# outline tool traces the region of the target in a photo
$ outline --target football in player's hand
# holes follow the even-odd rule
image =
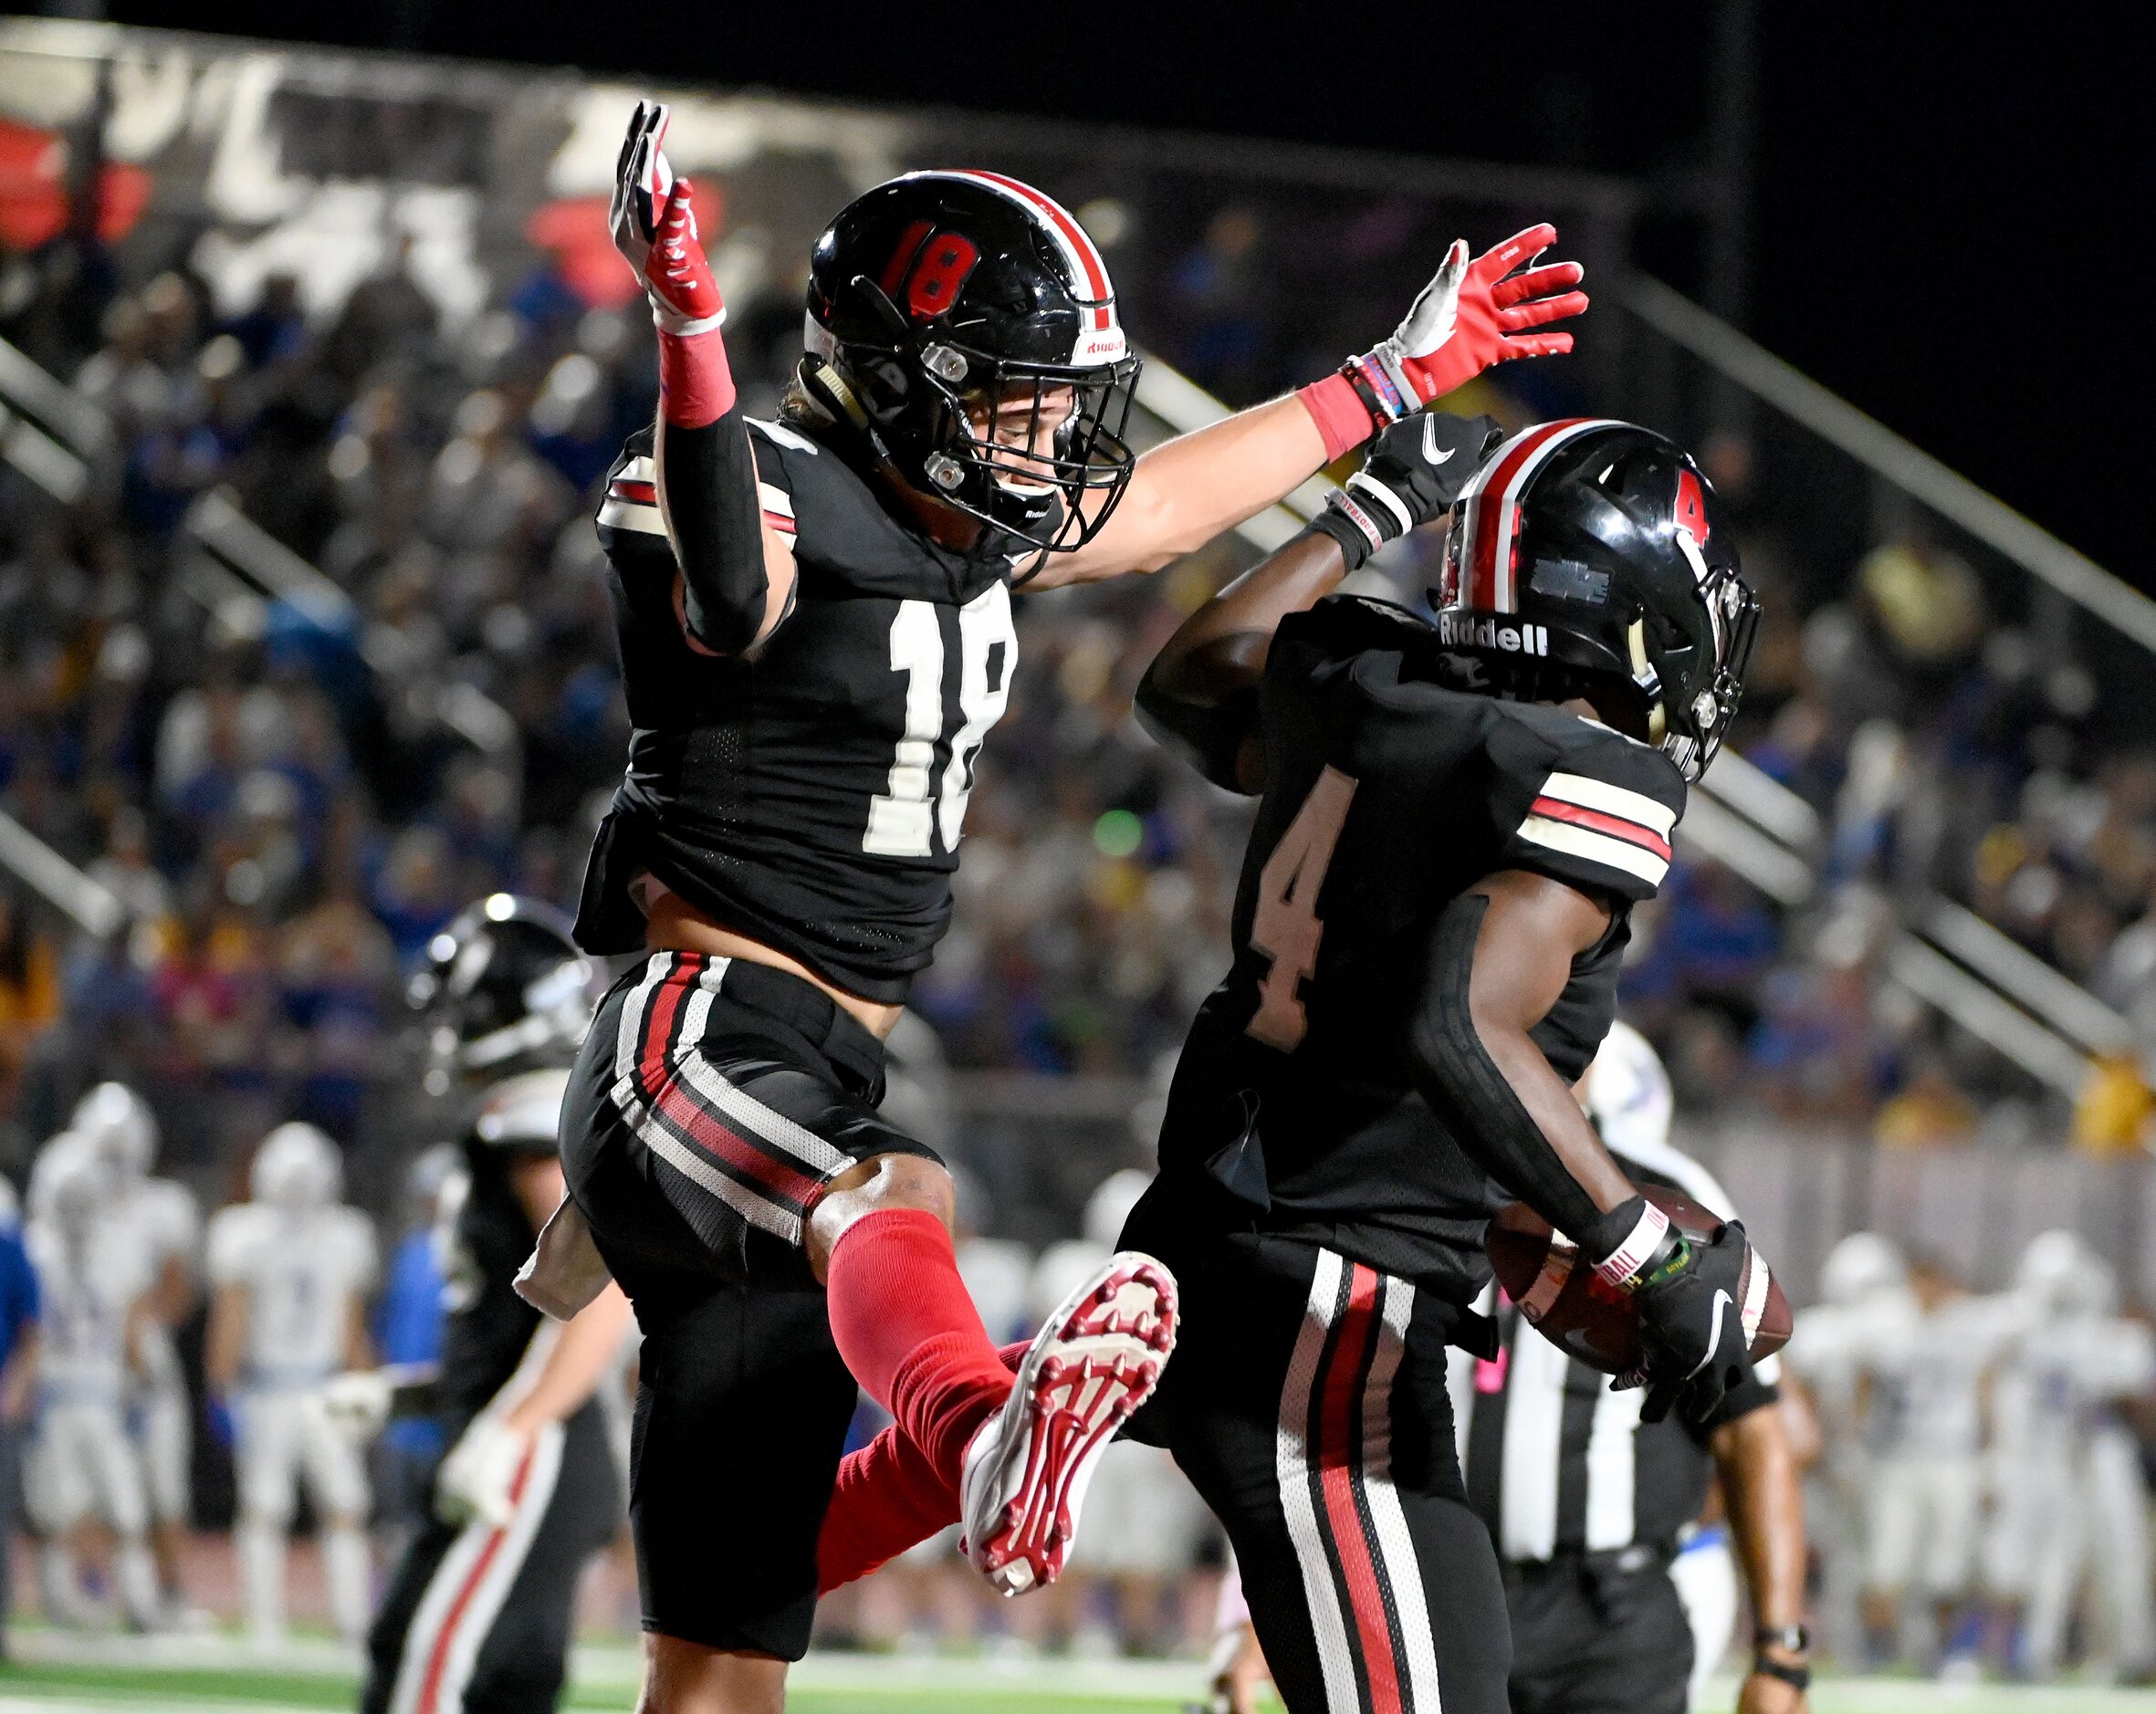
[[[1551,1225],[1522,1203],[1512,1203],[1491,1219],[1483,1245],[1502,1290],[1544,1335],[1592,1368],[1616,1375],[1636,1368],[1641,1357],[1638,1320],[1633,1298],[1605,1282],[1568,1242],[1553,1247]],[[1755,1251],[1747,1258],[1743,1297],[1752,1297],[1755,1275],[1765,1275],[1765,1302],[1749,1352],[1755,1362],[1781,1349],[1791,1333],[1792,1310],[1779,1282],[1773,1279],[1764,1260]],[[1721,1218],[1671,1189],[1648,1185],[1641,1192],[1689,1238],[1709,1242],[1723,1224]]]

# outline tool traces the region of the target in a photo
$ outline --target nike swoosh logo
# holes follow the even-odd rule
[[[1733,1307],[1733,1301],[1726,1290],[1717,1288],[1715,1294],[1707,1354],[1687,1377],[1688,1381],[1704,1370],[1713,1359],[1721,1340],[1725,1312]]]
[[[1450,460],[1457,449],[1453,448],[1439,452],[1438,448],[1436,419],[1426,414],[1425,423],[1424,444],[1426,461],[1433,465],[1441,465]]]

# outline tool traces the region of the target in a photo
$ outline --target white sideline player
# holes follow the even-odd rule
[[[368,1485],[359,1448],[334,1423],[323,1403],[325,1384],[345,1369],[371,1366],[362,1311],[377,1270],[373,1230],[363,1214],[340,1203],[341,1162],[334,1143],[312,1125],[292,1123],[273,1129],[256,1151],[250,1176],[251,1200],[219,1210],[208,1227],[208,1273],[215,1293],[205,1362],[211,1388],[233,1399],[240,1511],[238,1542],[249,1626],[258,1645],[273,1645],[282,1637],[286,1542],[302,1478],[322,1525],[322,1550],[331,1617],[340,1635],[355,1640],[364,1634],[369,1615]]]
[[[1968,1295],[1938,1264],[1912,1262],[1907,1291],[1878,1294],[1865,1306],[1856,1337],[1866,1432],[1875,1450],[1863,1595],[1864,1618],[1874,1655],[1883,1658],[1911,1653],[1909,1623],[1922,1614],[1908,1603],[1913,1594],[1929,1602],[1933,1651],[1950,1643],[1957,1607],[1974,1589],[1984,1489],[1984,1395],[1993,1373],[2015,1338],[2018,1318],[2008,1301]]]
[[[1879,1301],[1907,1305],[1907,1265],[1893,1243],[1868,1230],[1845,1236],[1826,1255],[1820,1276],[1821,1302],[1799,1312],[1784,1357],[1788,1373],[1806,1393],[1816,1417],[1822,1451],[1807,1489],[1807,1526],[1822,1557],[1820,1611],[1823,1633],[1835,1657],[1847,1663],[1860,1660],[1864,1641],[1860,1610],[1876,1452],[1865,1423],[1865,1341],[1879,1322]]]
[[[79,1556],[87,1530],[100,1520],[115,1537],[114,1577],[125,1618],[134,1629],[152,1629],[161,1616],[156,1577],[147,1543],[149,1515],[141,1472],[125,1433],[122,1411],[130,1370],[139,1371],[152,1276],[138,1250],[101,1220],[109,1186],[99,1151],[85,1137],[66,1132],[47,1144],[35,1170],[33,1214],[25,1240],[41,1288],[39,1416],[25,1488],[36,1521],[45,1536],[39,1573],[47,1617],[59,1625],[84,1623],[93,1611],[79,1584]]]
[[[1994,1513],[1987,1547],[1987,1581],[2003,1601],[2021,1607],[2025,1624],[2022,1666],[2035,1678],[2056,1677],[2084,1573],[2093,1573],[2117,1667],[2126,1677],[2143,1675],[2156,1660],[2156,1621],[2151,1615],[2148,1499],[2130,1433],[2123,1460],[2103,1446],[2120,1432],[2115,1405],[2156,1385],[2156,1342],[2146,1326],[2118,1317],[2110,1270],[2076,1234],[2054,1229],[2033,1239],[2019,1263],[2014,1296],[2025,1317],[1998,1385],[1993,1479]]]
[[[159,1139],[155,1118],[139,1094],[121,1083],[109,1082],[94,1087],[75,1108],[69,1129],[89,1139],[103,1157],[110,1182],[104,1220],[137,1247],[152,1270],[150,1312],[142,1323],[141,1370],[131,1373],[127,1417],[144,1472],[158,1574],[170,1617],[183,1616],[183,1548],[191,1513],[191,1406],[173,1334],[193,1311],[197,1287],[201,1218],[194,1196],[176,1180],[152,1176]]]

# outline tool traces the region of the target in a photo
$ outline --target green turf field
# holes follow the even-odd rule
[[[23,1660],[0,1667],[0,1714],[140,1714],[157,1708],[183,1714],[274,1714],[353,1707],[356,1685],[348,1657],[324,1645],[301,1646],[276,1666],[250,1667],[228,1639],[89,1639],[33,1634],[19,1643]],[[823,1656],[798,1667],[789,1707],[796,1714],[1183,1714],[1199,1688],[1196,1664],[1094,1662],[1064,1664]],[[2083,1686],[2036,1689],[1988,1686],[1945,1687],[1907,1679],[1845,1679],[1822,1681],[1812,1698],[1817,1714],[2156,1714],[2156,1691],[2121,1692]],[[627,1710],[633,1702],[635,1658],[629,1648],[604,1647],[579,1651],[577,1682],[565,1706],[577,1710]]]

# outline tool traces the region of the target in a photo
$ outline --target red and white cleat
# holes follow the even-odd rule
[[[1164,1264],[1140,1252],[1124,1251],[1108,1259],[1062,1302],[1037,1334],[1018,1370],[1010,1402],[983,1426],[968,1447],[962,1476],[963,1551],[999,1593],[1012,1597],[1057,1580],[1074,1541],[1078,1516],[1091,1474],[1122,1423],[1152,1394],[1175,1344],[1176,1282]]]

